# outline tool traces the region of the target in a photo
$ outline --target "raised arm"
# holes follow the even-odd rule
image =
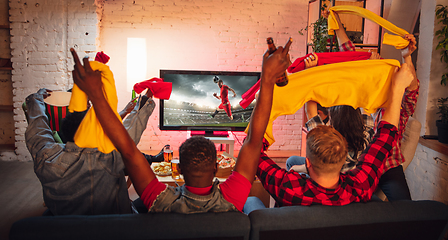
[[[418,86],[418,82],[415,70],[415,67],[412,62],[412,58],[411,56],[413,52],[417,49],[415,37],[411,34],[407,34],[406,36],[405,34],[405,38],[410,41],[408,47],[402,50],[402,56],[404,61],[409,67],[413,76],[412,82],[411,83],[407,88],[407,90],[411,91],[416,90]]]
[[[290,39],[285,46],[285,48],[279,47],[274,53],[270,54],[266,52],[263,57],[262,71],[261,76],[261,85],[259,95],[256,106],[252,114],[248,132],[246,139],[239,153],[237,162],[235,168],[236,171],[253,183],[257,168],[264,135],[268,123],[272,105],[273,91],[276,79],[285,71],[289,64],[288,53],[291,43]]]
[[[335,30],[335,33],[338,40],[339,45],[343,45],[342,44],[347,42],[350,41],[350,40],[347,35],[342,23],[338,14],[339,13],[334,12],[335,19],[337,22],[339,26],[339,29]],[[324,18],[328,18],[329,12],[328,10],[324,10],[323,12],[322,10],[322,15]]]
[[[318,115],[317,106],[317,102],[313,101],[309,101],[305,103],[305,111],[308,119],[310,119]]]
[[[129,102],[128,103],[123,110],[119,112],[120,117],[123,119],[133,110],[136,105],[136,103],[137,97],[133,99]]]
[[[398,128],[399,124],[401,103],[403,94],[405,90],[413,80],[413,75],[412,71],[407,63],[404,63],[399,70],[395,72],[392,81],[390,95],[388,102],[388,106],[385,108],[382,120],[386,121],[394,125]]]
[[[146,186],[156,177],[146,159],[137,148],[124,127],[112,110],[104,97],[102,89],[101,72],[92,70],[87,57],[83,59],[84,67],[81,63],[74,49],[70,49],[72,53],[75,63],[73,74],[74,81],[82,91],[86,93],[93,104],[94,109],[98,119],[104,131],[121,154],[128,172],[131,178],[135,188],[138,194],[141,195]]]

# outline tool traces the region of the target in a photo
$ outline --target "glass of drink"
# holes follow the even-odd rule
[[[180,179],[179,168],[179,159],[172,159],[171,163],[172,177],[175,180]]]
[[[164,150],[164,161],[167,162],[171,162],[171,161],[173,157],[173,151],[171,150],[169,145],[167,145]]]

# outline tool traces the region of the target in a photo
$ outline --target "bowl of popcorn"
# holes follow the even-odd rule
[[[153,170],[156,175],[162,176],[166,176],[171,175],[171,164],[168,162],[162,162],[158,163],[153,163],[152,166]]]
[[[221,153],[223,154],[218,154],[217,157],[218,166],[218,170],[215,176],[219,178],[226,178],[230,175],[233,170],[236,163],[236,159],[232,156],[229,154],[225,152]]]

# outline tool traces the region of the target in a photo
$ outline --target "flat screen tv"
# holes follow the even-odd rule
[[[172,82],[172,92],[169,100],[160,100],[160,121],[159,128],[162,130],[190,130],[193,132],[203,132],[207,135],[213,135],[214,132],[233,131],[244,131],[248,124],[255,104],[255,100],[247,108],[243,109],[238,103],[242,100],[241,96],[259,80],[260,76],[259,72],[206,71],[174,70],[160,70],[160,77],[166,82]],[[228,109],[219,109],[222,101],[214,96],[214,94],[218,96],[225,95],[226,90],[228,93],[228,103],[221,106]],[[219,85],[219,80],[222,80],[222,84],[229,87],[221,92]],[[234,90],[236,97],[234,97],[234,93],[230,89]]]

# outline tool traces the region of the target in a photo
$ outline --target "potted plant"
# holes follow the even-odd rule
[[[438,141],[442,143],[448,143],[448,97],[444,98],[440,98],[439,97],[437,106],[439,110],[437,113],[440,114],[441,120],[436,120],[436,124],[438,131]]]
[[[334,52],[338,52],[339,48],[336,37],[335,35],[328,35],[328,26],[327,19],[321,16],[315,22],[298,31],[299,35],[304,35],[303,31],[306,31],[311,28],[313,29],[312,44],[312,51],[318,53],[331,51]],[[323,4],[320,10],[323,11],[327,9],[327,4],[323,0]]]
[[[439,39],[439,43],[437,45],[436,50],[440,50],[441,57],[440,61],[448,65],[448,7],[439,4],[436,8],[436,16],[439,21],[442,25],[441,29],[435,32],[435,36]],[[436,114],[440,114],[441,119],[436,121],[436,125],[438,130],[438,141],[442,143],[448,143],[448,97],[442,97],[438,99],[437,106],[439,110]],[[448,76],[448,72],[442,75],[440,84],[446,86]]]

